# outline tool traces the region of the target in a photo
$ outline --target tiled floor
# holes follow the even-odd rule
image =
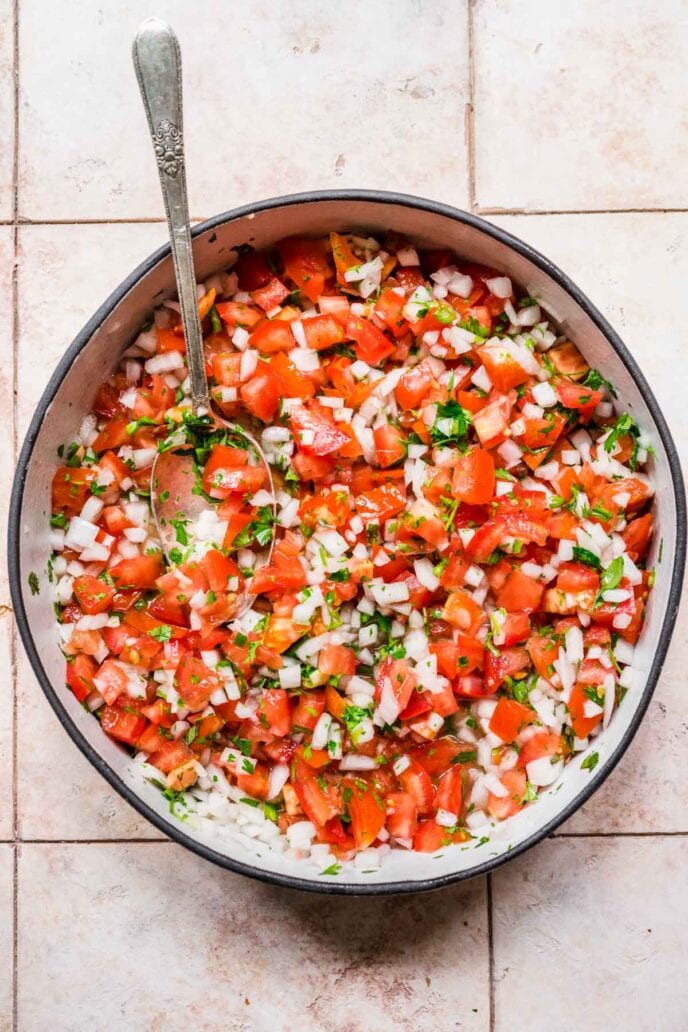
[[[491,877],[425,897],[364,901],[321,898],[280,891],[217,870],[165,841],[120,800],[78,754],[53,717],[10,630],[5,572],[0,575],[0,852],[0,1032],[101,1032],[197,1029],[209,1032],[379,1032],[389,1030],[591,1030],[620,1026],[627,1032],[680,1032],[688,1026],[685,956],[688,948],[688,723],[684,688],[688,651],[685,606],[654,702],[628,755],[602,790],[555,837]],[[688,375],[688,242],[688,1],[584,0],[568,5],[536,0],[356,0],[342,7],[315,0],[227,2],[160,0],[154,10],[176,25],[184,52],[191,208],[198,218],[255,198],[312,187],[363,186],[405,190],[469,207],[533,243],[572,275],[624,335],[664,406],[684,459],[688,454],[684,393]],[[130,37],[152,6],[140,0],[105,5],[78,0],[0,0],[0,289],[7,302],[0,328],[0,404],[6,420],[0,446],[0,492],[7,498],[13,451],[10,415],[20,440],[48,374],[74,333],[123,275],[164,239],[157,185],[129,59]],[[15,665],[16,719],[8,672]]]

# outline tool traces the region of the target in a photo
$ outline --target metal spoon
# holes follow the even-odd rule
[[[269,465],[259,444],[245,427],[222,418],[212,409],[205,369],[202,332],[198,312],[186,186],[182,115],[181,53],[177,37],[169,24],[151,17],[140,25],[133,44],[133,61],[150,129],[161,184],[173,260],[190,376],[193,413],[197,416],[209,415],[216,425],[225,427],[244,438],[266,469],[270,494],[275,498],[275,488]],[[151,503],[154,517],[166,557],[170,562],[170,552],[178,547],[176,530],[170,521],[181,514],[192,522],[210,505],[202,495],[193,492],[196,482],[193,454],[188,451],[172,449],[158,454],[151,471]],[[265,562],[269,561],[274,541],[274,523],[273,534]],[[271,506],[274,518],[276,508],[274,500]]]

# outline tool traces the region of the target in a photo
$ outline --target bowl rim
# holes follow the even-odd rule
[[[214,216],[192,227],[193,239],[224,224],[282,207],[332,201],[351,202],[360,201],[406,207],[449,218],[481,231],[529,260],[565,290],[597,327],[628,370],[649,409],[666,452],[674,494],[677,515],[676,550],[667,603],[656,650],[641,698],[628,728],[603,767],[569,803],[550,820],[509,851],[469,869],[423,879],[363,884],[328,882],[264,870],[228,856],[185,834],[182,825],[173,823],[151,808],[96,750],[77,727],[48,679],[33,638],[23,600],[20,553],[20,520],[27,469],[45,415],[75,359],[107,317],[139,280],[170,254],[170,244],[164,244],[138,265],[103,302],[70,344],[53,373],[35,410],[18,457],[10,502],[7,534],[9,583],[15,619],[28,659],[47,699],[69,737],[118,794],[165,835],[200,856],[224,868],[272,884],[305,891],[354,896],[402,894],[427,891],[490,873],[546,838],[587,801],[613,771],[635,735],[655,690],[677,617],[686,558],[686,504],[682,472],[678,453],[663,413],[641,370],[618,334],[581,289],[565,273],[532,246],[474,214],[445,203],[396,192],[362,189],[330,189],[288,194],[246,204]]]

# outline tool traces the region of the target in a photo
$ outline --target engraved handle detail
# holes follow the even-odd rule
[[[153,135],[153,143],[159,171],[174,179],[182,168],[184,155],[183,148],[182,134],[179,128],[167,119],[164,119],[158,126]]]
[[[201,415],[209,410],[209,398],[197,301],[187,197],[183,136],[181,58],[178,40],[171,27],[160,19],[150,18],[143,22],[137,32],[133,45],[133,61],[151,134],[163,195],[187,352],[194,412]]]

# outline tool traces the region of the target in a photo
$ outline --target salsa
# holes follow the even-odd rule
[[[241,247],[230,270],[199,284],[198,302],[213,403],[226,419],[248,419],[270,463],[276,494],[240,439],[193,414],[178,304],[164,301],[125,353],[116,373],[102,385],[73,442],[62,448],[52,487],[51,571],[68,687],[111,737],[130,750],[136,769],[164,793],[177,817],[198,819],[310,860],[331,875],[347,860],[371,870],[391,848],[433,852],[456,843],[482,842],[492,826],[533,804],[575,758],[590,771],[598,760],[594,742],[641,675],[632,662],[654,573],[645,565],[653,527],[651,482],[642,471],[651,450],[646,436],[616,398],[613,386],[558,329],[537,299],[526,295],[506,276],[442,250],[421,250],[392,233],[380,240],[333,232],[328,239],[286,238],[264,253]],[[193,524],[180,511],[171,563],[165,561],[150,510],[150,467],[159,450],[181,444],[194,452],[198,490],[208,507]]]

